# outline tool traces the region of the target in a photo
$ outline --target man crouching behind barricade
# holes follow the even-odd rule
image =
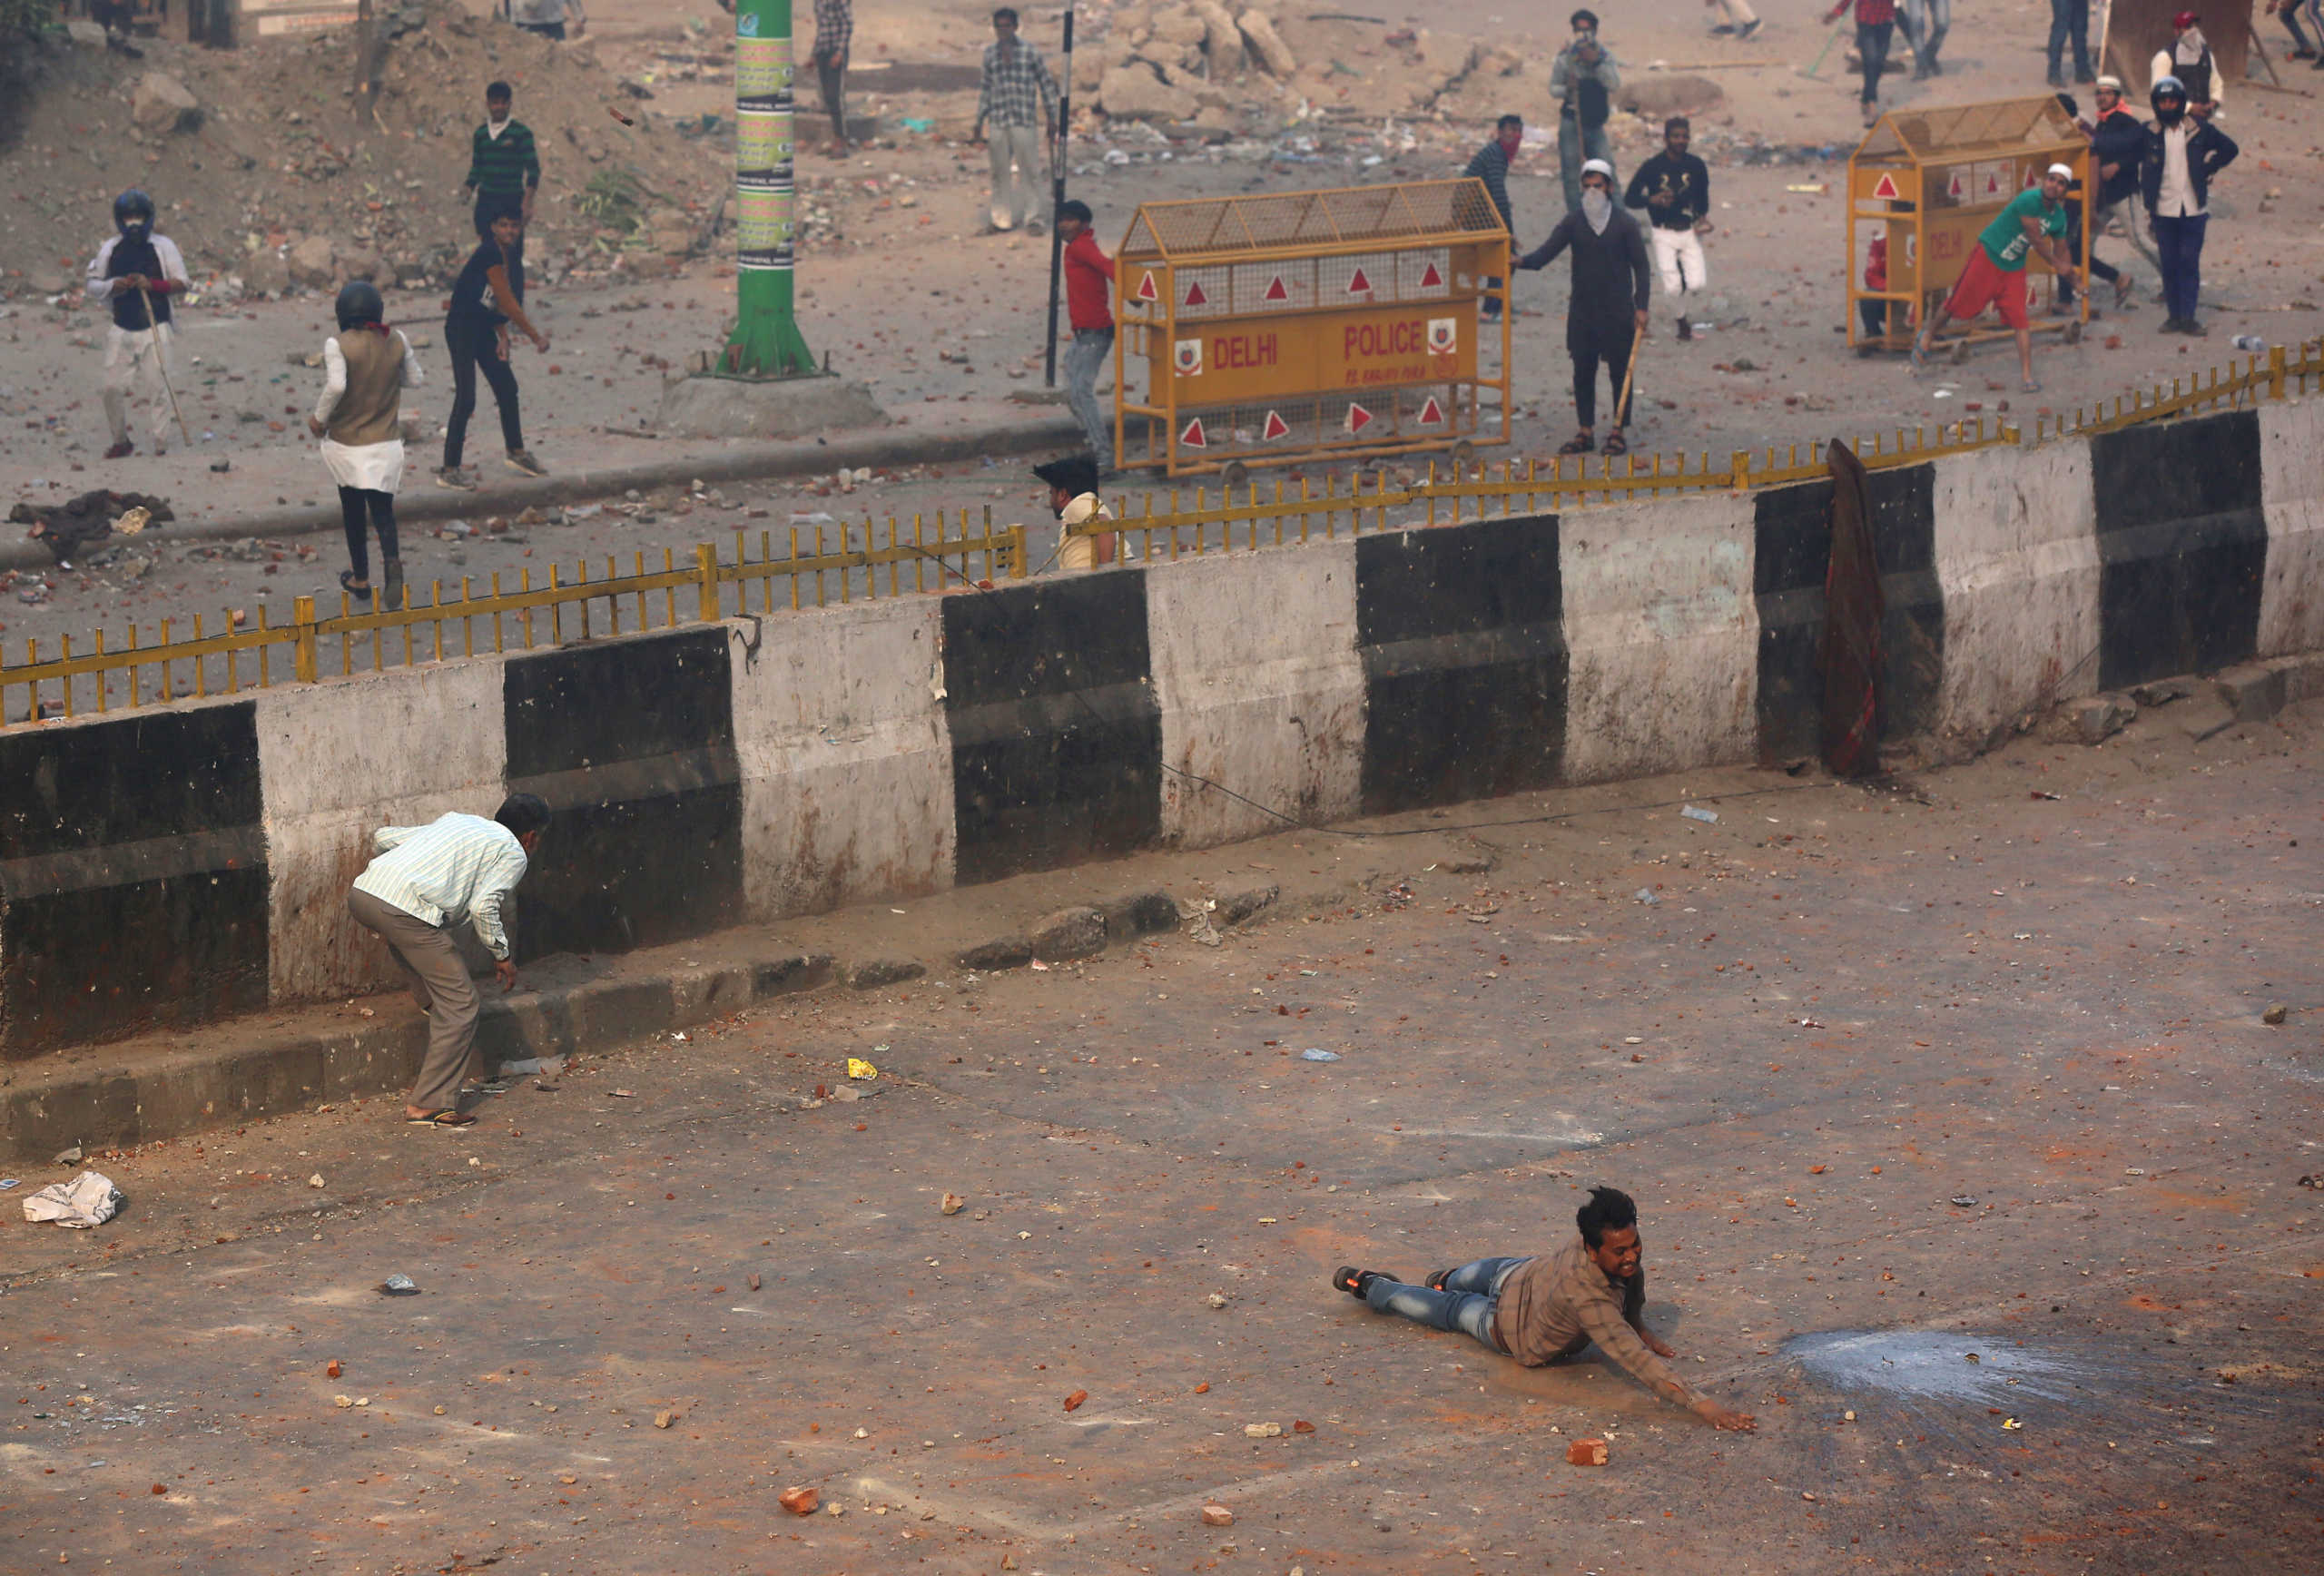
[[[1099,473],[1097,460],[1088,454],[1077,454],[1034,468],[1034,474],[1051,488],[1050,506],[1060,524],[1059,545],[1051,558],[1063,570],[1087,570],[1115,562],[1118,537],[1112,532],[1077,536],[1071,528],[1095,519],[1112,519],[1098,494]]]

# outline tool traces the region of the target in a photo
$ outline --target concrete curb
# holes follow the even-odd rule
[[[176,1049],[108,1065],[103,1049],[48,1072],[36,1061],[18,1067],[19,1084],[0,1089],[0,1157],[36,1161],[76,1142],[92,1148],[116,1148],[310,1109],[318,1103],[399,1092],[409,1086],[425,1051],[426,1019],[403,1011],[361,1025],[256,1037],[222,1049]],[[841,965],[829,952],[787,951],[772,957],[553,986],[511,999],[488,999],[482,1010],[478,1044],[487,1067],[531,1059],[598,1053],[729,1015],[760,1002],[843,983],[860,990],[908,982],[929,971],[917,958],[884,956]],[[1086,915],[1095,943],[1068,951],[1081,958],[1178,929],[1179,905],[1166,890],[1148,888],[1127,891],[1066,913]],[[981,972],[1027,967],[1037,954],[1032,941],[1016,934],[961,951],[952,965]],[[1216,908],[1245,922],[1274,903],[1275,888],[1221,897]],[[1036,933],[1051,928],[1054,913],[1033,924]],[[1206,928],[1195,939],[1216,944]]]
[[[890,428],[842,438],[792,440],[634,465],[575,470],[473,494],[437,488],[420,472],[398,500],[399,525],[489,515],[513,516],[524,509],[600,497],[627,490],[704,481],[736,481],[816,474],[844,467],[881,468],[1034,454],[1077,446],[1082,438],[1079,425],[1069,418],[1029,414],[1028,419],[932,436]],[[237,517],[157,527],[160,542],[182,544],[339,533],[341,526],[335,507],[320,506],[262,510]],[[45,548],[22,541],[0,547],[0,569],[45,568],[54,561]]]
[[[143,1060],[129,1069],[98,1064],[68,1069],[44,1079],[33,1068],[29,1084],[0,1094],[5,1155],[19,1159],[43,1158],[72,1143],[116,1148],[311,1108],[316,1102],[390,1093],[409,1087],[425,1049],[426,1019],[399,1013],[392,1021],[336,1032],[286,1034],[219,1054],[190,1049]],[[675,970],[653,976],[593,981],[485,1004],[478,1041],[487,1064],[600,1050],[736,1012],[753,1003],[823,987],[835,978],[828,954],[793,953],[742,964]]]

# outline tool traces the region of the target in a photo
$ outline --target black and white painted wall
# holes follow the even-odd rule
[[[519,955],[625,950],[876,897],[905,896],[1167,845],[1207,846],[1278,827],[1648,773],[1817,754],[1830,485],[1809,485],[1474,522],[705,625],[25,729],[0,735],[0,1055],[9,1058],[385,983],[389,960],[343,909],[375,826],[491,807],[512,788],[541,793],[556,816],[517,904]],[[2324,647],[2324,403],[2231,412],[2043,448],[1988,449],[1872,473],[1872,532],[1886,603],[1883,734],[1980,740],[2034,705],[2140,681]]]

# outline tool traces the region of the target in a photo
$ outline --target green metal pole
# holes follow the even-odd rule
[[[756,379],[809,375],[819,369],[794,321],[793,61],[791,0],[735,0],[738,237],[737,321],[716,368],[717,375]]]

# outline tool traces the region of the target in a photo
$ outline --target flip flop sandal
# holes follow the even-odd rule
[[[1627,442],[1622,433],[1618,428],[1609,434],[1603,444],[1601,453],[1610,457],[1625,455],[1628,451]]]
[[[477,1118],[450,1109],[443,1109],[419,1117],[406,1116],[407,1125],[451,1128],[459,1128],[477,1124]]]
[[[1354,1266],[1342,1266],[1334,1272],[1332,1281],[1334,1287],[1354,1297],[1363,1298],[1366,1284],[1374,1272],[1364,1271]]]
[[[1429,1288],[1440,1291],[1445,1290],[1445,1282],[1452,1271],[1449,1267],[1430,1273],[1425,1278],[1423,1285]]]
[[[1579,434],[1560,448],[1556,452],[1561,456],[1586,454],[1592,452],[1595,447],[1594,441],[1590,438]]]
[[[352,569],[340,572],[339,581],[343,590],[359,601],[371,601],[373,593],[371,587],[367,585],[359,586],[354,582]]]

